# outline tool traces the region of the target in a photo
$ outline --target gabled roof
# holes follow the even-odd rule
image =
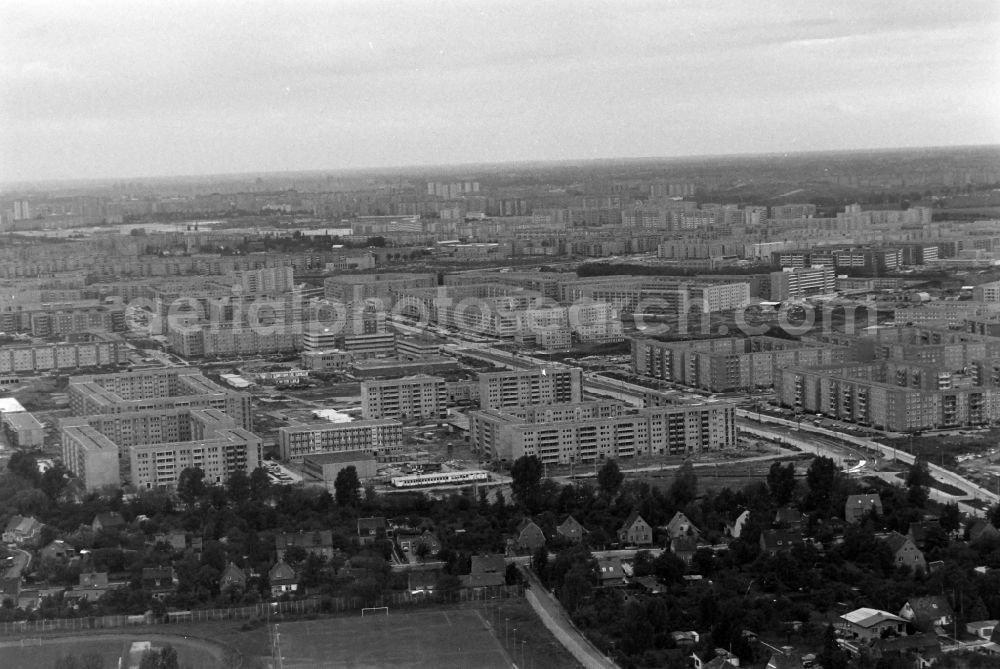
[[[517,534],[519,535],[525,531],[532,528],[536,529],[540,533],[542,532],[541,528],[531,519],[526,517],[519,524],[517,528]]]
[[[367,517],[363,518],[358,518],[357,525],[359,531],[364,530],[374,530],[385,529],[386,525],[386,521],[384,517]]]
[[[978,519],[969,527],[969,534],[970,540],[975,541],[982,537],[995,537],[1000,536],[1000,531],[989,521],[982,519]]]
[[[845,506],[850,508],[863,509],[867,510],[873,506],[880,509],[882,508],[881,500],[879,494],[872,493],[870,494],[853,494],[848,496]]]
[[[791,506],[787,506],[778,509],[775,516],[775,523],[790,524],[801,523],[803,519],[802,513],[797,509]]]
[[[950,604],[944,596],[936,595],[910,598],[906,603],[903,610],[906,611],[907,605],[914,615],[914,620],[919,621],[928,621],[940,618],[953,616],[954,612]]]
[[[558,525],[557,530],[558,533],[563,535],[567,534],[571,534],[576,530],[583,534],[587,530],[570,514],[563,522]]]
[[[761,532],[761,540],[765,550],[776,550],[789,548],[795,544],[802,543],[803,540],[801,530],[772,529]]]
[[[506,569],[506,565],[503,554],[485,554],[483,555],[475,555],[471,557],[471,574],[494,573],[504,573]]]
[[[640,519],[643,523],[648,524],[641,516],[637,510],[633,510],[629,515],[621,527],[619,531],[629,531]]]
[[[796,655],[779,652],[773,653],[765,669],[801,669],[802,665],[802,659]]]
[[[905,623],[905,619],[888,612],[876,609],[868,608],[860,608],[840,616],[843,620],[856,625],[867,628],[886,621]]]
[[[283,582],[287,583],[296,581],[296,575],[294,570],[284,561],[278,561],[269,571],[268,576],[269,580],[272,585]]]
[[[233,583],[245,584],[246,580],[246,574],[244,570],[236,566],[234,562],[229,562],[223,571],[220,577],[220,583],[226,584],[224,583],[235,584]]]
[[[909,537],[898,533],[899,532],[892,532],[885,540],[893,554],[897,553],[908,544],[913,545],[913,543]]]
[[[681,529],[686,524],[692,533],[699,534],[699,530],[684,513],[677,511],[667,524],[664,529],[672,536],[679,532],[685,531]]]

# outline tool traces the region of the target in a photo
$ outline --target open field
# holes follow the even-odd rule
[[[133,641],[150,641],[155,649],[170,645],[177,651],[181,667],[193,669],[221,669],[223,665],[223,649],[204,641],[179,637],[161,637],[140,632],[132,634],[117,634],[63,637],[32,638],[0,641],[0,666],[12,668],[51,669],[61,657],[71,655],[79,659],[85,656],[95,654],[101,658],[103,667],[107,669],[117,668],[120,657],[125,659],[124,667],[127,665],[129,647]]]
[[[390,616],[378,615],[284,623],[277,625],[277,636],[284,669],[317,669],[334,666],[375,669],[385,667],[408,668],[463,669],[469,667],[488,669],[505,669],[512,666],[486,619],[475,609],[442,610],[401,613],[390,610]]]

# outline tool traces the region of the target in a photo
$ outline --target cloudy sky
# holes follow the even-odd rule
[[[1000,143],[1000,3],[993,0],[724,1],[572,2],[457,0],[382,2],[375,0],[232,2],[220,0],[158,2],[0,0],[0,180],[249,172],[548,159],[692,155],[887,147]]]

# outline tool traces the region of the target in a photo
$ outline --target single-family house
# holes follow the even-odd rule
[[[278,597],[288,593],[295,593],[298,589],[298,578],[294,570],[285,561],[279,561],[268,571],[268,578],[270,585],[272,596]]]
[[[597,558],[599,579],[602,586],[621,586],[625,585],[625,575],[622,566],[622,562],[620,558],[608,557]]]
[[[162,599],[175,591],[178,581],[175,571],[172,567],[151,567],[149,568],[143,568],[141,575],[141,581],[143,589],[149,591],[152,596],[157,599]]]
[[[571,514],[561,523],[557,527],[556,531],[558,536],[574,543],[578,543],[582,542],[584,533],[587,531]]]
[[[749,521],[750,517],[750,514],[749,510],[744,510],[731,522],[727,522],[725,529],[726,535],[736,539],[740,538],[744,528]]]
[[[922,551],[928,548],[928,539],[935,536],[942,537],[944,534],[943,530],[937,520],[926,520],[924,521],[912,522],[910,523],[907,535],[913,542],[916,547]]]
[[[79,574],[78,585],[68,591],[65,596],[68,598],[85,599],[91,602],[99,600],[107,591],[111,589],[107,572],[88,572]]]
[[[153,540],[154,545],[160,544],[164,544],[170,547],[170,549],[177,552],[184,551],[187,545],[186,537],[185,533],[177,531],[155,534]]]
[[[442,544],[435,534],[429,530],[425,530],[419,534],[401,535],[397,533],[397,541],[401,550],[410,555],[419,557],[420,553],[425,553],[426,557],[434,557],[442,550]],[[426,549],[420,548],[425,545]]]
[[[867,514],[874,510],[874,511],[881,515],[883,511],[882,503],[879,494],[861,494],[849,495],[845,504],[845,511],[844,518],[847,523],[858,523]]]
[[[969,528],[969,541],[975,542],[981,539],[995,539],[1000,538],[1000,531],[994,526],[992,522],[982,519],[977,519]]]
[[[407,572],[408,590],[413,594],[431,593],[437,589],[442,573],[438,568],[433,570],[410,570]]]
[[[386,521],[384,517],[366,517],[364,518],[358,518],[357,524],[358,532],[358,537],[360,545],[370,545],[385,537],[386,531]]]
[[[889,547],[893,555],[894,564],[899,567],[906,566],[914,570],[926,570],[926,561],[922,552],[917,548],[909,537],[893,531],[885,540]]]
[[[546,542],[544,534],[541,528],[532,519],[526,518],[518,525],[513,543],[518,550],[533,552],[539,548],[544,547]]]
[[[503,555],[498,554],[472,555],[470,574],[459,577],[463,587],[468,588],[492,587],[505,585],[506,579],[506,564]]]
[[[922,632],[933,632],[937,628],[946,629],[951,633],[950,626],[954,619],[954,612],[946,597],[939,595],[912,597],[905,603],[899,613],[901,617],[911,622],[916,629]]]
[[[653,543],[652,527],[639,515],[638,511],[633,511],[626,520],[618,531],[618,538],[620,543],[624,545],[647,546]]]
[[[779,552],[790,550],[794,545],[803,543],[802,535],[800,530],[782,529],[771,529],[762,531],[759,541],[762,552],[773,555]]]
[[[41,522],[31,516],[26,517],[19,515],[15,515],[10,519],[5,527],[2,538],[5,543],[12,543],[21,546],[34,546],[38,541],[41,531],[44,526]]]
[[[226,592],[232,590],[242,591],[246,589],[247,576],[246,572],[232,562],[229,562],[221,574],[219,583],[220,587],[220,592]]]
[[[97,514],[92,522],[92,528],[94,532],[99,532],[124,527],[125,521],[121,514],[117,512],[106,512]]]
[[[772,654],[765,668],[766,669],[802,669],[803,665],[801,656],[791,651],[774,651]]]
[[[62,539],[56,539],[51,542],[40,550],[39,555],[42,560],[51,560],[61,562],[66,562],[77,557],[77,549]]]
[[[282,532],[275,535],[275,550],[279,561],[284,560],[286,551],[293,546],[297,546],[303,548],[307,554],[328,559],[332,558],[340,552],[335,548],[333,542],[333,534],[331,530],[318,530],[316,531],[301,531],[293,533]]]
[[[868,641],[881,638],[885,635],[906,635],[906,620],[901,617],[885,611],[871,608],[860,608],[841,615],[835,626],[848,638],[857,639],[864,641]]]
[[[685,563],[690,564],[698,548],[697,540],[691,536],[680,536],[670,540],[670,549],[678,558],[682,559]]]
[[[684,536],[691,537],[696,537],[700,535],[700,531],[682,512],[678,511],[674,515],[664,528],[663,528],[670,539],[673,539]]]
[[[871,657],[877,661],[889,657],[900,658],[913,663],[909,666],[920,667],[928,667],[935,663],[940,658],[942,653],[940,641],[935,634],[922,633],[908,636],[880,638],[873,640],[870,646]]]
[[[781,528],[797,530],[801,529],[804,521],[804,516],[799,510],[791,506],[787,506],[778,509],[773,520],[773,525],[777,528]]]

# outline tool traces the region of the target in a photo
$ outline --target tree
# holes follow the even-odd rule
[[[806,481],[809,490],[806,499],[806,506],[810,509],[826,513],[830,512],[834,492],[837,484],[839,469],[831,458],[821,456],[814,459],[807,471]]]
[[[356,506],[360,500],[360,496],[358,490],[360,483],[355,466],[348,466],[339,471],[334,483],[336,503],[340,506]]]
[[[668,498],[675,507],[681,507],[685,506],[696,499],[698,494],[698,484],[693,465],[690,460],[686,460],[678,469],[668,492]]]
[[[262,467],[257,467],[251,472],[249,484],[249,488],[250,498],[255,501],[262,501],[266,499],[270,493],[271,485],[270,478],[266,469]]]
[[[780,462],[775,462],[770,467],[767,478],[767,486],[770,494],[775,503],[779,506],[784,506],[790,502],[794,493],[795,485],[795,468],[793,462],[783,466]]]
[[[609,459],[599,470],[597,476],[598,484],[602,492],[607,498],[613,498],[620,488],[623,481],[624,477],[617,463],[614,459]]]
[[[35,454],[25,451],[15,451],[10,457],[7,467],[9,471],[28,481],[33,485],[38,485],[40,478]]]
[[[181,500],[190,505],[194,504],[205,495],[207,488],[204,482],[204,471],[196,467],[188,467],[181,472],[178,478],[177,489],[177,493]]]
[[[933,480],[929,470],[928,464],[922,457],[916,457],[909,470],[906,479],[906,484],[908,491],[908,500],[911,505],[917,507],[923,507],[928,498],[928,488]]]
[[[961,526],[962,515],[956,503],[945,504],[941,511],[939,521],[941,527],[945,532],[952,533],[958,530]]]
[[[832,625],[828,625],[824,633],[824,643],[823,648],[816,658],[819,664],[825,669],[846,669],[848,665],[848,658],[845,652],[838,646],[836,633]]]
[[[169,645],[161,649],[145,651],[139,666],[142,669],[177,669],[179,668],[177,651]]]
[[[227,490],[228,498],[233,502],[239,504],[245,502],[250,498],[251,490],[251,484],[250,477],[242,470],[236,470],[230,476],[227,482]]]
[[[513,494],[519,503],[530,511],[537,506],[543,469],[542,463],[537,457],[533,456],[523,456],[515,460],[511,468],[511,474],[512,480],[511,487]]]

